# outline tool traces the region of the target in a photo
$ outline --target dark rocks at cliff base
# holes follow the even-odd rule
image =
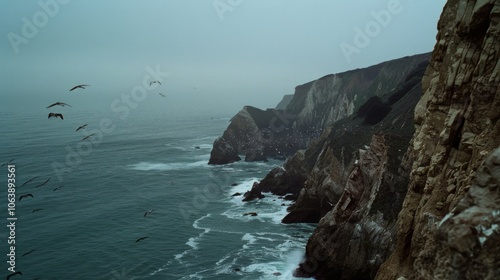
[[[236,196],[240,196],[244,194],[237,192],[232,195],[234,198]]]
[[[244,213],[243,216],[255,216],[259,215],[255,212],[247,212],[249,213]]]
[[[246,153],[244,161],[245,160],[246,162],[250,162],[259,161],[266,162],[268,161],[267,157],[263,151],[251,151]]]
[[[283,218],[281,222],[285,224],[288,224],[297,223],[298,220],[302,223],[318,223],[318,222],[321,218],[321,211],[319,211],[316,207],[312,207],[310,208],[306,208],[300,209],[290,213]]]
[[[225,141],[224,138],[220,137],[214,143],[213,148],[211,152],[211,156],[209,161],[208,164],[225,164],[241,160],[241,159],[238,155],[237,150],[230,144]]]
[[[258,184],[256,181],[253,185],[253,186],[250,191],[245,192],[243,201],[247,202],[256,199],[261,199],[265,197],[260,190],[255,186],[258,186]]]

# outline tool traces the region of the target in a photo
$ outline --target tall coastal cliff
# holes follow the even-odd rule
[[[319,79],[296,87],[293,97],[289,100],[285,99],[276,109],[261,110],[250,106],[245,106],[233,119],[223,135],[216,140],[212,149],[209,164],[225,164],[240,160],[242,155],[248,161],[263,161],[270,157],[283,158],[293,155],[297,150],[306,148],[310,142],[318,137],[324,129],[332,125],[337,121],[352,115],[370,98],[376,96],[382,97],[392,91],[396,91],[403,80],[423,62],[429,59],[429,54],[421,54],[385,62],[367,68],[354,70],[337,74],[328,75]]]
[[[319,223],[306,245],[306,258],[296,271],[295,275],[320,279],[496,279],[500,273],[500,130],[500,0],[449,0],[443,10],[438,26],[437,42],[432,55],[424,54],[391,61],[370,67],[327,76],[297,87],[294,95],[283,100],[277,108],[264,111],[247,106],[236,115],[222,137],[215,141],[211,156],[211,164],[222,164],[238,160],[242,154],[246,160],[264,160],[268,157],[288,157],[283,165],[274,169],[245,195],[244,201],[263,198],[262,191],[286,196],[294,200],[283,223]]]
[[[296,275],[309,276],[322,276],[326,279],[338,274],[346,277],[373,278],[382,263],[389,255],[396,239],[396,218],[403,202],[411,166],[405,154],[414,131],[414,109],[422,94],[421,81],[428,64],[430,53],[396,60],[369,68],[346,72],[345,77],[355,79],[342,81],[350,86],[346,89],[352,89],[359,77],[369,75],[362,72],[367,71],[373,75],[384,68],[384,75],[392,77],[392,71],[397,72],[397,78],[384,92],[379,84],[355,98],[365,99],[354,111],[326,126],[317,138],[310,136],[307,148],[299,150],[287,159],[283,165],[274,169],[245,195],[244,201],[262,198],[262,192],[271,192],[277,195],[284,195],[296,201],[289,209],[290,213],[283,219],[284,223],[320,223],[308,244],[310,255],[315,256],[319,247],[314,244],[328,245],[328,250],[321,250],[322,258],[302,265]],[[296,116],[287,123],[288,131],[305,131],[297,127],[312,125],[319,116],[330,117],[329,108],[336,107],[319,102],[316,109],[310,109],[305,97],[316,81],[298,87],[294,96],[283,111],[275,110],[258,111],[254,108],[247,106],[235,116],[223,136],[214,143],[214,151],[220,139],[229,139],[230,135],[243,135],[256,130],[253,119],[278,120],[279,114]],[[343,250],[341,254],[327,257],[330,251]],[[344,250],[350,242],[358,251]],[[413,65],[401,74],[402,65],[409,65]],[[317,83],[322,84],[324,79],[338,79],[333,76],[320,79]],[[340,265],[336,268],[329,265],[331,260]],[[310,95],[319,94],[317,85]],[[328,102],[341,101],[331,97]],[[327,91],[321,91],[326,100]],[[272,139],[282,139],[280,134]],[[328,220],[337,219],[333,224]],[[307,115],[311,110],[315,115]],[[247,112],[253,112],[253,117]]]
[[[413,161],[408,190],[398,221],[397,240],[395,250],[377,274],[377,279],[498,279],[500,272],[500,228],[499,150],[480,167],[488,155],[500,145],[500,0],[470,0],[466,1],[448,0],[438,25],[437,43],[423,82],[424,93],[415,110],[416,131],[411,143],[409,154]]]

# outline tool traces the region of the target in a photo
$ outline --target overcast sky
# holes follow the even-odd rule
[[[80,108],[97,104],[106,108],[124,95],[130,96],[134,91],[143,108],[163,108],[177,112],[209,111],[236,112],[244,105],[253,105],[261,108],[274,107],[284,94],[292,94],[295,86],[330,74],[368,66],[399,57],[432,51],[435,43],[437,21],[444,5],[445,0],[365,0],[351,1],[315,0],[153,0],[146,1],[118,0],[47,0],[33,1],[1,0],[0,16],[0,94],[2,111],[18,110],[20,106],[27,108],[43,108],[55,101],[71,103],[79,102]],[[154,79],[146,67],[160,72],[161,85],[147,83]],[[83,83],[91,85],[88,89],[69,92],[70,87]],[[141,86],[146,90],[148,97],[139,96]],[[166,95],[163,99],[158,93]]]

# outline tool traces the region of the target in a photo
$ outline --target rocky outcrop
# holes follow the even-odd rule
[[[219,138],[214,144],[213,148],[209,162],[209,164],[224,164],[233,162],[241,160],[241,159],[238,155],[237,150],[230,144],[226,142],[223,138]]]
[[[366,149],[365,146],[369,145],[373,135],[380,133],[391,135],[388,146],[398,152],[390,158],[393,176],[408,178],[408,172],[400,173],[397,168],[400,164],[414,131],[413,120],[413,110],[421,94],[421,87],[420,82],[427,63],[422,63],[404,79],[396,88],[380,97],[376,96],[371,98],[351,117],[338,121],[329,129],[324,131],[323,135],[314,145],[310,145],[304,154],[307,170],[303,180],[305,183],[295,204],[290,207],[290,212],[282,221],[286,223],[303,222],[309,223],[317,222],[328,212],[332,209],[344,191],[349,172],[355,165],[357,155],[360,149]],[[407,192],[404,187],[401,192]],[[398,207],[393,210],[398,211]]]
[[[422,54],[386,62],[366,68],[326,76],[314,81],[296,87],[295,92],[291,100],[284,100],[280,106],[289,101],[283,110],[273,109],[261,110],[247,105],[235,116],[222,136],[215,141],[209,164],[223,164],[239,160],[234,156],[235,152],[239,156],[243,155],[247,161],[262,161],[271,158],[285,158],[294,154],[297,150],[306,148],[311,141],[319,137],[322,131],[336,122],[351,115],[358,110],[361,105],[374,96],[382,97],[391,92],[398,91],[397,87],[419,64],[428,59],[429,54]]]
[[[424,94],[415,110],[416,129],[409,152],[413,162],[408,190],[397,224],[397,241],[394,251],[378,272],[377,279],[495,279],[498,275],[500,249],[498,245],[499,237],[496,228],[500,206],[498,195],[498,152],[485,164],[486,175],[477,173],[480,165],[491,151],[500,145],[500,0],[449,0],[444,8],[438,27],[437,43],[423,81]],[[477,176],[476,187],[473,182]]]
[[[240,160],[239,155],[244,155],[246,161],[266,161],[268,157],[279,157],[283,158],[293,153],[297,149],[294,147],[304,147],[309,138],[305,132],[292,132],[291,127],[295,117],[281,110],[272,109],[268,109],[264,111],[254,107],[246,106],[233,117],[230,124],[221,137],[215,140],[211,153],[209,164],[225,164]]]
[[[379,267],[389,255],[396,239],[396,219],[406,193],[411,163],[405,154],[414,131],[413,112],[422,92],[420,83],[428,63],[423,62],[414,69],[396,86],[386,93],[369,98],[353,115],[338,121],[324,131],[319,138],[311,142],[307,149],[299,151],[287,160],[283,166],[274,169],[259,183],[254,185],[246,198],[256,198],[263,193],[270,192],[280,195],[290,193],[298,199],[289,209],[290,213],[283,219],[284,223],[320,223],[309,240],[306,251],[308,257],[296,274],[302,276],[312,276],[322,279],[369,279],[374,277]]]
[[[397,210],[401,208],[407,178],[408,170],[401,170],[399,161],[390,159],[401,157],[401,153],[393,143],[399,140],[393,136],[378,133],[373,136],[370,146],[359,150],[354,163],[348,172],[343,185],[337,188],[340,192],[337,196],[336,203],[327,202],[330,206],[330,210],[320,221],[317,228],[308,241],[306,252],[308,259],[300,267],[296,273],[300,276],[314,276],[318,279],[369,279],[373,278],[382,262],[388,257],[395,240],[395,223],[397,215]],[[331,200],[328,193],[323,200]]]

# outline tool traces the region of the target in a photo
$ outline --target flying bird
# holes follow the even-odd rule
[[[59,118],[57,117],[61,118],[62,121],[64,119],[62,114],[58,113],[49,113],[48,118],[54,117],[57,118]]]
[[[37,186],[34,187],[36,188],[41,187],[45,185],[50,181],[51,177],[49,177],[45,182]]]
[[[96,134],[94,133],[93,133],[89,135],[80,140],[81,141],[82,141],[86,140],[90,138],[94,135]]]
[[[75,130],[78,131],[85,128],[88,124],[85,124],[80,126]]]
[[[22,255],[22,257],[26,256],[26,255],[30,254],[37,249],[34,249]]]
[[[149,210],[144,213],[144,217],[145,217],[149,214],[153,212],[155,209],[151,209]]]
[[[61,102],[56,102],[52,104],[45,108],[50,108],[54,106],[60,106],[64,107],[66,106],[73,107],[68,104]]]
[[[155,83],[157,83],[161,85],[162,85],[160,81],[154,80],[156,81],[151,81],[150,84],[150,86]]]
[[[61,186],[54,188],[53,191],[56,191],[63,187],[64,186]]]
[[[18,271],[14,273],[7,276],[6,280],[8,280],[12,277],[16,275],[22,275],[24,274],[20,271]]]
[[[19,201],[20,201],[24,198],[26,197],[30,197],[33,198],[33,195],[31,194],[24,194],[26,195],[22,195],[19,197]]]
[[[139,238],[135,241],[136,243],[149,237],[146,236],[145,237],[141,237]]]
[[[0,167],[4,167],[3,166],[11,164],[12,161],[14,161],[14,159],[12,159],[6,163],[2,164]]]
[[[164,94],[160,93],[158,94],[162,97],[166,97]]]
[[[32,181],[38,178],[40,176],[36,176],[32,178],[25,182],[21,185],[19,186],[23,186]]]
[[[33,213],[43,210],[42,208],[37,208],[39,209],[35,209],[31,212]]]
[[[79,88],[82,89],[86,89],[84,88],[91,85],[81,84],[79,85],[75,86],[69,90],[72,91]]]

